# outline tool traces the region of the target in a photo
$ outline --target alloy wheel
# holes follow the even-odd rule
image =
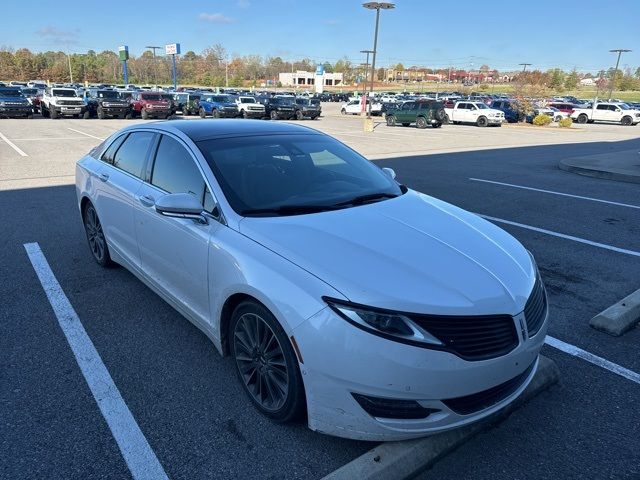
[[[245,313],[238,320],[235,327],[233,336],[235,359],[243,381],[248,391],[256,402],[267,411],[276,411],[283,407],[287,400],[289,389],[289,374],[283,350],[275,334],[263,318],[254,313]]]
[[[85,228],[91,251],[98,262],[103,262],[105,258],[106,247],[106,243],[102,227],[94,207],[90,204],[85,211]]]

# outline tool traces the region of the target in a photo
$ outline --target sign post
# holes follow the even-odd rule
[[[120,46],[118,49],[119,53],[119,57],[120,59],[123,63],[123,68],[124,82],[126,86],[129,83],[128,80],[128,75],[127,62],[129,58],[128,46]]]
[[[315,92],[318,93],[323,93],[324,89],[324,66],[321,64],[316,66],[315,77],[314,82],[315,88]]]
[[[177,90],[177,74],[176,59],[176,55],[180,54],[180,44],[178,43],[171,44],[165,45],[165,51],[166,55],[172,55],[172,71],[174,90]]]

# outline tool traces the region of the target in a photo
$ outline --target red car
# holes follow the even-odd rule
[[[130,100],[131,109],[126,118],[134,118],[139,116],[143,119],[152,118],[167,118],[171,116],[172,110],[171,102],[166,99],[160,92],[156,92],[140,91],[133,94]]]
[[[571,114],[576,107],[576,106],[570,103],[562,102],[553,102],[548,104],[549,107],[553,107],[559,110],[564,113]]]

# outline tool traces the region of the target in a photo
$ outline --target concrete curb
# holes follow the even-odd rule
[[[640,289],[639,289],[608,308],[591,319],[590,326],[595,329],[614,336],[619,336],[631,329],[640,322]]]
[[[559,162],[559,168],[562,170],[581,175],[604,179],[627,182],[634,183],[640,183],[640,175],[635,175],[609,171],[572,164],[571,159],[564,159]]]
[[[447,454],[454,450],[479,433],[509,416],[516,409],[559,380],[559,371],[555,362],[541,355],[538,370],[531,382],[519,398],[508,406],[485,419],[481,421],[462,428],[419,439],[399,442],[383,443],[347,464],[326,476],[323,480],[397,480],[409,478],[430,467]]]

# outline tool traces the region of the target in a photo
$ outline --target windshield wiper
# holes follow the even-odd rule
[[[335,206],[354,205],[361,205],[370,202],[384,199],[389,198],[394,198],[399,195],[393,193],[379,192],[375,193],[357,196],[351,199],[335,204]]]
[[[271,213],[284,216],[287,215],[293,215],[311,213],[316,213],[324,211],[334,210],[342,208],[334,205],[312,205],[285,205],[273,207],[254,209],[246,209],[241,211],[240,214],[244,216],[252,215],[267,214]]]

